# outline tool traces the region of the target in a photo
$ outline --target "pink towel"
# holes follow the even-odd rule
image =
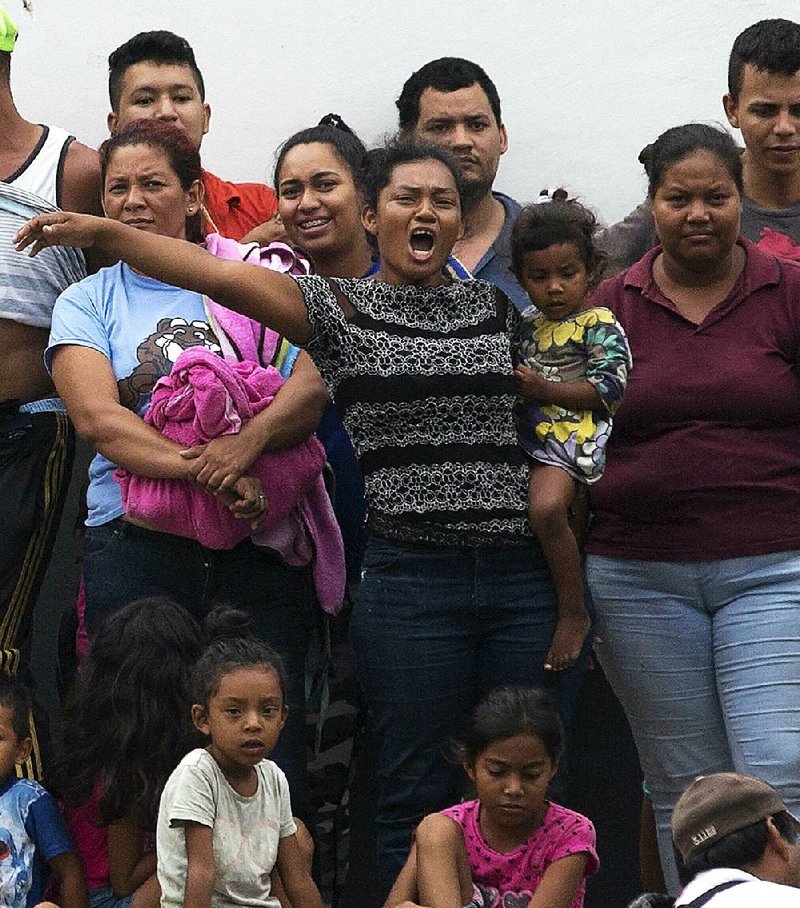
[[[256,362],[263,366],[271,364],[280,367],[289,345],[280,335],[257,322],[207,299],[207,310],[222,349],[225,359]],[[308,275],[312,269],[308,260],[283,243],[273,243],[266,247],[260,247],[256,244],[245,245],[216,234],[210,234],[205,238],[204,245],[209,252],[221,259],[243,261],[292,275]]]
[[[184,447],[206,443],[219,436],[238,432],[242,424],[267,407],[283,382],[279,374],[272,366],[265,369],[252,363],[229,363],[204,348],[194,346],[180,355],[170,374],[157,381],[144,421]],[[140,477],[119,469],[115,475],[122,489],[123,505],[128,516],[148,522],[170,533],[195,539],[209,548],[228,550],[252,534],[247,521],[235,518],[217,499],[188,481]],[[249,473],[261,480],[270,510],[259,533],[266,534],[284,519],[302,496],[306,495],[320,477],[325,457],[321,443],[314,437],[294,448],[261,454]]]

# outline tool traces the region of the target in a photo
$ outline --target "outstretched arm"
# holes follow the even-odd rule
[[[220,259],[186,241],[147,233],[109,219],[64,212],[36,216],[20,229],[14,240],[18,252],[27,248],[32,256],[47,246],[60,245],[100,250],[113,259],[121,259],[133,268],[168,284],[203,293],[222,305],[264,323],[300,346],[310,338],[310,326],[302,293],[294,280],[286,275],[245,263]]]

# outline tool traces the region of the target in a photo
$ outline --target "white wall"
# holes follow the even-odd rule
[[[644,181],[637,153],[664,128],[691,120],[724,120],[720,97],[725,91],[728,55],[734,37],[751,22],[770,17],[800,18],[799,0],[509,0],[214,0],[33,0],[34,16],[23,13],[21,0],[2,0],[22,31],[13,57],[12,82],[19,109],[27,118],[62,125],[91,145],[103,140],[108,109],[106,60],[109,52],[139,30],[166,28],[186,37],[195,49],[213,112],[211,130],[203,145],[204,164],[224,178],[269,180],[276,146],[293,131],[315,123],[324,112],[337,111],[369,144],[397,127],[394,101],[408,75],[428,60],[445,55],[464,56],[481,64],[498,85],[511,146],[502,163],[496,186],[525,201],[547,186],[565,185],[586,199],[608,223],[618,219],[642,198]]]

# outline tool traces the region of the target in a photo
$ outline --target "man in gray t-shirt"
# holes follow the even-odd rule
[[[741,131],[745,146],[742,155],[744,189],[741,233],[756,243],[766,226],[800,244],[800,24],[782,19],[761,20],[736,37],[730,57],[728,76],[728,92],[722,100],[729,124]],[[603,232],[601,243],[611,257],[607,275],[615,273],[632,264],[658,242],[648,199],[622,220]]]

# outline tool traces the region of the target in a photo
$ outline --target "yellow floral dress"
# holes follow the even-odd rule
[[[558,382],[588,381],[595,387],[603,403],[602,410],[570,410],[521,398],[517,401],[516,416],[520,443],[529,456],[537,461],[564,469],[580,482],[590,484],[601,478],[605,465],[605,447],[612,428],[612,415],[622,399],[632,362],[630,350],[624,330],[610,310],[603,307],[594,307],[559,321],[550,320],[532,305],[523,313],[517,347],[517,361],[537,371],[547,380]]]

